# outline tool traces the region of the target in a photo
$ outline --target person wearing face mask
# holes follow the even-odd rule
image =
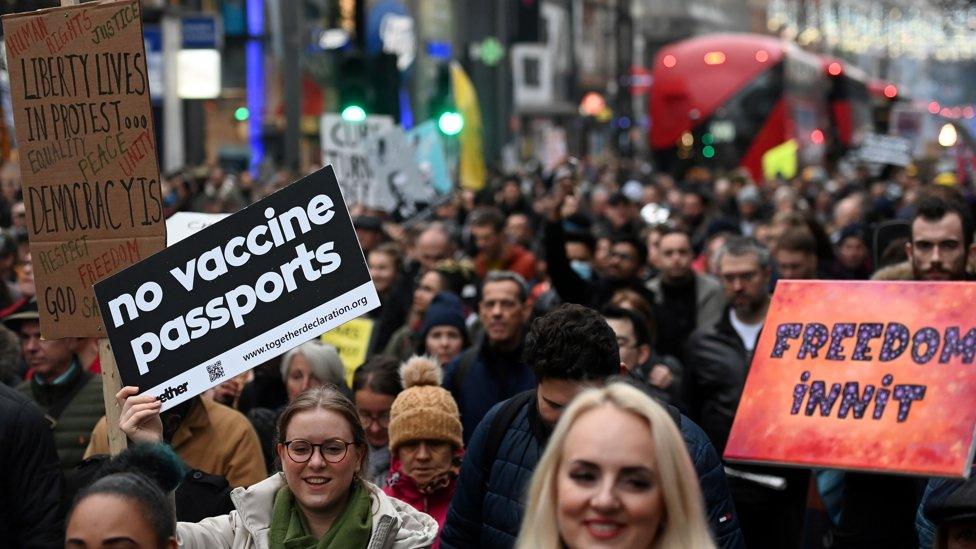
[[[349,399],[332,387],[323,386],[309,389],[290,402],[279,419],[276,452],[282,471],[247,489],[237,489],[231,494],[235,509],[226,515],[212,517],[196,523],[180,522],[177,526],[177,535],[182,548],[217,548],[240,549],[257,547],[273,549],[352,548],[380,547],[398,549],[431,546],[437,534],[437,524],[433,518],[386,494],[363,478],[368,457],[366,434],[355,407]],[[122,405],[120,427],[134,442],[159,443],[163,426],[159,420],[159,402],[149,396],[135,394],[135,388],[125,387],[116,395]]]
[[[666,410],[637,389],[618,382],[601,389],[589,389],[578,396],[561,416],[532,479],[525,517],[516,547],[523,549],[541,549],[605,547],[661,549],[698,548],[715,548],[705,521],[701,494],[693,467],[680,433]]]
[[[412,303],[405,324],[395,331],[391,336],[382,354],[404,360],[415,353],[419,338],[419,331],[428,308],[436,295],[441,292],[450,290],[447,275],[434,268],[422,275],[413,291]]]
[[[393,457],[384,490],[386,494],[408,503],[418,510],[431,515],[441,526],[445,520],[449,504],[454,494],[462,449],[462,428],[457,405],[450,393],[441,387],[442,371],[439,365],[428,357],[414,356],[400,368],[404,389],[397,397],[390,411],[390,446]],[[433,548],[439,547],[438,541]]]
[[[425,315],[424,321],[421,327],[417,353],[431,356],[437,359],[441,365],[446,365],[456,358],[463,350],[469,346],[469,340],[465,323],[461,300],[456,296],[448,292],[440,292],[434,298]]]

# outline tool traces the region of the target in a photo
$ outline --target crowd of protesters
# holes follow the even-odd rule
[[[0,169],[0,412],[0,547],[99,547],[124,542],[140,547],[595,547],[962,547],[976,537],[976,482],[725,463],[721,460],[774,287],[780,279],[887,280],[969,280],[974,272],[973,211],[976,198],[969,187],[942,176],[938,185],[904,169],[830,176],[809,170],[793,180],[752,181],[743,171],[720,175],[698,167],[676,177],[623,161],[581,162],[571,158],[549,173],[528,172],[495,177],[480,191],[458,190],[406,219],[354,205],[350,212],[382,306],[367,314],[373,323],[367,356],[348,384],[337,349],[315,340],[163,413],[159,402],[127,386],[117,396],[130,449],[110,459],[96,339],[41,340],[26,219],[16,169]],[[166,176],[162,187],[165,211],[233,212],[287,185],[295,176],[283,170],[262,179],[214,167]]]

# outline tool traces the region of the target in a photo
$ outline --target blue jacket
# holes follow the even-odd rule
[[[443,387],[450,391],[458,406],[461,418],[463,439],[466,448],[473,432],[487,412],[498,403],[514,396],[519,393],[535,388],[536,381],[531,369],[521,360],[522,346],[510,352],[498,352],[489,347],[483,342],[477,346],[464,352],[447,366],[444,375]]]
[[[548,437],[548,430],[541,424],[534,397],[518,411],[503,437],[490,470],[490,477],[486,483],[482,471],[486,440],[491,424],[501,405],[492,408],[474,431],[466,450],[456,491],[441,531],[441,547],[445,549],[479,547],[506,548],[514,546],[525,510],[525,500],[530,480]],[[723,467],[714,448],[703,431],[688,418],[681,416],[680,429],[699,477],[705,503],[707,519],[719,547],[725,549],[744,548],[745,544],[739,528],[732,500],[727,486]]]

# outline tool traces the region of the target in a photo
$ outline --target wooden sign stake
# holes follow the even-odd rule
[[[103,387],[103,396],[105,407],[107,426],[107,430],[111,455],[117,455],[127,448],[127,438],[119,426],[119,421],[121,410],[115,396],[121,388],[121,382],[118,372],[115,359],[109,340],[105,338],[99,338],[99,350]]]

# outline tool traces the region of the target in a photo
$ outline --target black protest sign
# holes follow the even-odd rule
[[[163,401],[164,410],[283,353],[292,348],[379,306],[379,301],[331,165],[304,178],[212,226],[95,285],[95,291],[124,385],[133,385]]]

